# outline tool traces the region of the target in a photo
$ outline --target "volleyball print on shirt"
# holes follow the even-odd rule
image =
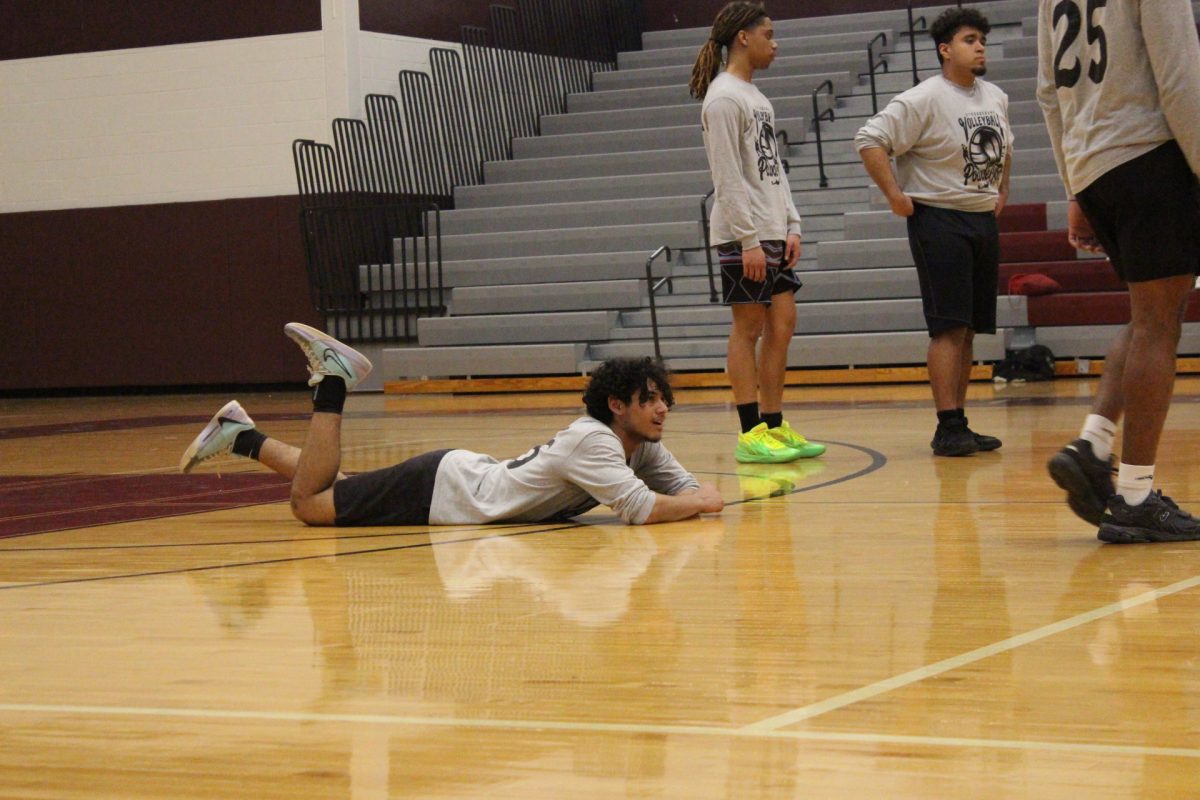
[[[960,117],[958,121],[964,135],[962,150],[964,164],[963,173],[963,186],[974,184],[980,189],[985,189],[998,185],[1003,173],[1006,151],[1004,125],[1001,116],[994,112],[972,112]]]
[[[770,180],[771,185],[780,185],[779,177],[781,169],[777,151],[777,144],[771,110],[758,109],[754,111],[755,120],[758,126],[758,135],[755,141],[755,147],[757,155],[757,162],[760,181]]]

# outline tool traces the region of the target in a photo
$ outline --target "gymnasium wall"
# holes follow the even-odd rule
[[[393,91],[397,69],[427,69],[427,49],[439,42],[360,30],[355,0],[0,0],[0,18],[7,20],[0,42],[0,289],[0,326],[9,345],[0,357],[0,390],[283,382],[301,379],[292,346],[279,332],[290,318],[320,324],[308,294],[298,223],[299,206],[290,149],[295,137],[329,141],[332,118],[360,114],[363,93]]]

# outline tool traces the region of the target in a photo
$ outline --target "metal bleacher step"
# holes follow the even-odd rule
[[[418,325],[418,341],[421,346],[445,346],[486,345],[498,342],[513,343],[537,343],[599,341],[607,340],[620,312],[613,310],[590,310],[577,312],[521,313],[498,315],[439,317],[421,318]]]
[[[671,222],[574,228],[562,230],[513,231],[446,236],[442,238],[441,253],[444,261],[459,261],[476,258],[503,258],[613,252],[642,251],[647,253],[664,244],[673,247],[691,247],[701,241],[701,226],[699,220],[687,222]]]
[[[683,105],[696,102],[690,97],[686,78],[681,84],[675,85],[608,90],[569,94],[567,98],[567,109],[568,113],[606,111]],[[834,95],[847,93],[859,83],[857,73],[846,71],[826,71],[798,76],[770,76],[764,73],[763,77],[755,79],[755,85],[773,102],[775,97],[795,97],[797,93],[806,94],[810,93],[826,80],[832,81]]]
[[[392,347],[383,349],[380,366],[382,373],[390,379],[483,376],[575,374],[589,347],[580,341],[563,343],[480,345],[456,347]]]
[[[896,28],[880,27],[859,30],[821,34],[798,30],[792,35],[775,38],[781,54],[795,55],[825,53],[840,53],[860,51],[864,48],[864,43],[880,32],[886,33],[889,41],[895,40]],[[681,46],[648,49],[618,53],[618,70],[625,70],[667,66],[692,66],[696,59],[698,46],[708,36],[706,32],[695,41]]]
[[[789,367],[866,366],[905,364],[924,364],[927,356],[928,334],[923,328],[917,331],[817,334],[793,337],[787,357]],[[723,366],[728,344],[727,336],[709,338],[666,340],[661,342],[663,355],[673,369],[683,369],[674,359],[711,358]],[[629,340],[590,345],[587,358],[594,362],[616,357],[638,357],[654,351],[648,340]],[[996,360],[1004,356],[1004,341],[999,329],[996,336],[977,336],[973,345],[976,360]]]
[[[621,280],[565,282],[554,283],[499,285],[454,288],[450,296],[450,310],[454,317],[493,314],[534,313],[548,309],[559,311],[605,310],[629,308],[639,308],[645,305],[647,290],[645,280]]]
[[[540,131],[543,136],[664,128],[678,126],[699,127],[701,105],[694,100],[683,104],[657,107],[568,113],[542,116],[540,123]],[[778,119],[805,118],[811,114],[812,108],[810,95],[771,98]]]
[[[625,131],[606,131],[598,133],[574,133],[513,139],[513,159],[539,158],[665,150],[692,147],[703,142],[697,114],[690,124],[652,129],[637,129]],[[795,144],[804,141],[809,123],[802,117],[785,118],[777,115],[777,129],[788,131],[788,142]]]

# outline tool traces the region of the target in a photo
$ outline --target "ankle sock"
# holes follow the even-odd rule
[[[766,422],[768,428],[776,428],[780,427],[783,421],[783,415],[781,411],[779,412],[765,412],[761,414],[762,421]]]
[[[1100,415],[1090,413],[1086,418],[1079,437],[1092,444],[1093,453],[1102,460],[1107,460],[1111,454],[1117,425],[1112,421]]]
[[[1122,462],[1119,466],[1116,491],[1122,498],[1127,505],[1135,506],[1143,503],[1152,490],[1155,466],[1132,465]]]
[[[758,425],[762,420],[760,416],[758,403],[756,401],[751,403],[739,404],[736,407],[742,431],[742,433],[746,433]]]
[[[344,379],[338,376],[327,375],[316,385],[313,395],[314,413],[321,412],[342,414],[347,392]]]
[[[250,429],[239,433],[235,439],[231,449],[234,454],[257,460],[262,447],[268,437],[255,429]]]
[[[950,410],[940,411],[936,411],[939,427],[954,420],[959,419],[959,412],[956,408]]]

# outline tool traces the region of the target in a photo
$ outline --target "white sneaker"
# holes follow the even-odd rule
[[[351,390],[371,372],[372,364],[364,355],[329,335],[310,326],[295,322],[285,324],[285,333],[301,347],[309,361],[309,370],[311,374],[308,384],[313,387],[327,375],[342,377],[346,384],[347,392]]]
[[[201,462],[219,455],[230,453],[235,439],[240,432],[255,428],[254,422],[236,400],[232,400],[219,410],[187,448],[180,461],[180,471],[186,474]]]

